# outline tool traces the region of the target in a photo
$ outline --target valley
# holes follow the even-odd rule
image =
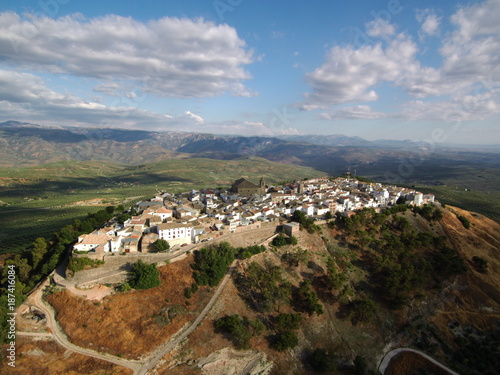
[[[110,206],[134,207],[137,202],[167,191],[172,194],[205,188],[227,188],[240,176],[257,182],[261,178],[273,185],[343,173],[374,178],[387,188],[389,183],[435,195],[443,206],[436,205],[432,212],[443,211],[433,219],[433,213],[395,206],[384,216],[360,210],[353,216],[335,217],[311,231],[301,228],[295,245],[276,246],[269,243],[261,254],[241,256],[245,247],[263,240],[243,235],[231,239],[231,246],[238,246],[234,269],[220,287],[198,286],[195,292],[185,292],[197,282],[192,270],[204,242],[190,247],[187,258],[159,266],[161,286],[146,290],[122,290],[120,284],[108,284],[115,292],[97,302],[75,294],[52,284],[45,298],[57,312],[57,320],[73,346],[109,354],[122,361],[139,361],[156,373],[215,375],[222,362],[268,374],[310,374],[318,366],[332,366],[345,374],[357,374],[359,365],[375,374],[383,356],[392,349],[407,347],[418,349],[459,372],[490,374],[496,363],[490,349],[496,342],[500,307],[497,251],[500,245],[498,152],[478,150],[462,154],[453,149],[436,151],[408,170],[408,161],[420,153],[419,146],[408,142],[389,144],[345,139],[328,139],[321,146],[307,142],[320,140],[230,137],[187,133],[163,133],[96,130],[91,134],[81,129],[53,129],[19,124],[1,125],[6,162],[0,170],[0,251],[7,260],[15,253],[31,262],[33,241],[43,236],[57,252],[49,261],[62,259],[73,223],[81,222]],[[132,370],[98,359],[65,352],[51,339],[43,320],[35,324],[36,332],[46,332],[39,337],[18,335],[18,348],[23,354],[14,373],[31,374],[34,363],[49,372],[128,374]],[[265,306],[268,291],[247,284],[261,272],[276,273],[276,285],[284,286],[283,302]],[[220,293],[192,333],[158,357],[152,354],[170,338],[186,329],[207,306],[217,289]],[[428,364],[405,353],[392,362],[385,374],[400,374],[410,365],[423,371],[432,371]],[[243,351],[238,337],[217,327],[225,319],[236,316],[233,321],[246,336]],[[283,331],[278,322],[282,314],[301,320],[295,329]],[[24,314],[20,321],[28,332],[33,329],[32,316]],[[278,342],[297,338],[297,344],[282,350]],[[301,302],[298,295],[316,300],[313,310]],[[314,363],[315,356],[330,358],[320,365]],[[207,244],[216,249],[226,236]],[[475,259],[482,259],[488,270],[481,269]],[[51,262],[42,271],[50,273]],[[49,358],[58,357],[57,365]]]

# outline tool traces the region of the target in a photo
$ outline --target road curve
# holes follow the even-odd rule
[[[43,289],[49,284],[49,277],[44,281],[30,297],[32,300],[32,304],[45,313],[47,321],[47,326],[52,331],[52,336],[60,345],[69,350],[77,353],[116,364],[133,370],[134,374],[141,375],[145,375],[149,371],[156,366],[159,361],[170,351],[195,330],[213,306],[220,295],[232,274],[237,260],[234,260],[223,279],[219,284],[214,294],[203,310],[188,328],[173,340],[168,341],[157,348],[146,360],[140,361],[123,359],[112,355],[99,353],[95,351],[77,346],[70,342],[67,337],[58,324],[55,318],[55,312],[52,307],[44,302],[42,296]],[[276,235],[276,232],[258,244],[259,245],[267,243]],[[58,283],[64,286],[65,277],[55,278],[58,279]],[[173,258],[178,257],[189,250],[185,250],[174,255]]]
[[[414,349],[408,348],[399,348],[391,351],[386,354],[382,360],[378,367],[378,371],[383,375],[392,359],[399,354],[403,352],[408,352],[417,354],[426,359],[433,364],[439,367],[451,375],[460,375],[437,361],[425,353]]]
[[[42,297],[42,291],[49,281],[48,278],[32,296],[32,304],[42,311],[46,315],[47,323],[47,327],[51,330],[53,338],[62,346],[68,350],[87,356],[109,362],[121,366],[132,369],[134,373],[138,372],[142,365],[140,361],[127,360],[107,354],[102,354],[92,350],[79,347],[70,342],[55,320],[54,310],[45,304]]]

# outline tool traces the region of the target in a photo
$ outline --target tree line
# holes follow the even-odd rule
[[[124,212],[124,206],[109,206],[104,209],[92,214],[88,214],[84,220],[77,219],[71,224],[65,226],[59,231],[54,233],[51,238],[47,238],[39,237],[31,244],[25,252],[16,255],[12,258],[6,260],[1,274],[0,285],[0,312],[3,312],[8,303],[3,299],[7,298],[6,292],[7,284],[7,273],[9,266],[14,266],[16,273],[16,306],[20,305],[26,298],[26,294],[30,291],[53,271],[68,252],[81,234],[89,233],[99,227],[112,218],[115,212]],[[0,342],[5,342],[6,336],[6,321],[0,322]]]

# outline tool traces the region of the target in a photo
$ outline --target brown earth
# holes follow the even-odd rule
[[[441,296],[444,303],[440,304],[435,321],[444,333],[448,331],[447,324],[452,321],[456,321],[462,325],[470,325],[479,329],[492,329],[500,319],[500,224],[486,217],[454,207],[449,207],[442,220],[442,228],[452,247],[456,249],[460,255],[467,263],[469,270],[465,275],[457,277]],[[478,272],[474,267],[472,259],[475,255],[488,260],[488,270],[485,274]],[[462,224],[457,218],[456,214],[462,215],[470,221],[471,225],[469,229],[465,229]]]
[[[185,259],[160,268],[161,285],[155,288],[121,293],[106,297],[100,302],[93,302],[81,297],[75,296],[67,291],[59,292],[46,297],[57,312],[57,318],[63,329],[73,343],[79,346],[96,350],[131,359],[136,359],[149,352],[166,340],[195,318],[203,308],[210,298],[210,293],[207,288],[201,288],[190,300],[186,300],[184,293],[184,288],[189,287],[194,282],[190,266],[192,256]],[[166,324],[166,309],[177,306],[183,309],[184,313],[174,317],[170,323]]]
[[[500,287],[498,251],[500,247],[500,224],[485,217],[455,208],[449,207],[440,223],[430,223],[409,213],[405,216],[416,226],[422,230],[447,237],[450,246],[454,247],[465,260],[471,270],[466,274],[449,281],[446,289],[424,291],[423,305],[430,309],[421,311],[427,323],[435,327],[453,348],[453,338],[448,328],[449,322],[456,321],[463,325],[471,325],[480,329],[492,329],[500,317],[500,308],[498,294]],[[321,294],[317,288],[325,310],[325,314],[309,318],[303,314],[303,318],[306,322],[297,333],[300,341],[299,347],[281,354],[271,348],[265,336],[251,339],[252,349],[264,351],[274,364],[272,375],[291,374],[307,374],[312,371],[302,361],[303,354],[318,347],[329,351],[344,359],[352,359],[357,355],[365,356],[373,369],[389,348],[410,343],[407,339],[393,335],[404,324],[420,304],[417,300],[412,301],[408,307],[398,312],[387,310],[380,306],[376,325],[354,326],[337,318],[338,306],[335,299]],[[224,315],[239,314],[254,320],[258,315],[240,298],[234,283],[229,283],[220,300],[203,323],[189,338],[187,343],[167,360],[160,373],[181,375],[202,373],[196,366],[196,360],[225,347],[232,347],[231,341],[222,335],[215,333],[213,322]],[[288,278],[295,286],[304,277],[313,278],[325,270],[326,253],[324,243],[320,236],[301,231],[299,235],[299,245],[309,251],[310,261],[321,267],[315,270],[303,265],[288,273]],[[432,373],[441,374],[440,370],[421,357],[406,354],[399,356],[391,368],[392,374],[409,374],[420,369],[426,369]],[[485,258],[489,265],[489,272],[483,275],[474,269],[471,258],[476,255]],[[279,255],[268,252],[241,263],[270,261],[274,264],[280,264]],[[363,269],[349,270],[351,280],[363,283]],[[466,216],[471,221],[471,228],[466,230],[455,214]],[[439,360],[446,361],[443,353],[436,352],[433,356]],[[332,231],[329,240],[337,234]],[[323,230],[324,237],[328,231]],[[265,319],[269,316],[259,316]]]
[[[17,355],[15,363],[15,367],[8,366],[6,361],[4,360],[0,368],[0,373],[14,375],[51,375],[55,374],[76,375],[132,375],[132,371],[128,369],[103,361],[67,351],[60,346],[54,341],[50,339],[36,339],[25,337],[17,337],[16,342],[16,349]]]
[[[336,306],[329,306],[324,303],[325,315],[308,317],[307,314],[302,314],[303,321],[302,328],[296,332],[299,338],[299,347],[285,352],[279,352],[271,348],[269,341],[270,337],[277,332],[268,329],[263,335],[251,339],[251,349],[267,353],[267,360],[273,362],[272,375],[292,374],[301,375],[310,374],[312,370],[303,363],[303,354],[318,348],[326,348],[330,352],[341,353],[349,355],[355,350],[350,343],[341,338],[339,332],[355,331],[351,335],[362,342],[378,345],[372,336],[373,327],[353,327],[348,323],[335,321]],[[227,285],[219,300],[214,306],[200,326],[189,337],[187,342],[180,348],[166,357],[163,366],[158,370],[158,374],[178,375],[199,374],[205,374],[196,365],[198,360],[224,348],[233,348],[232,341],[224,335],[216,332],[214,328],[214,322],[223,316],[236,314],[247,317],[251,320],[259,318],[266,322],[281,313],[289,313],[296,312],[288,306],[282,307],[279,311],[263,314],[254,311],[241,296],[232,279]],[[299,246],[309,251],[309,261],[297,267],[283,272],[284,276],[295,286],[305,277],[309,278],[323,274],[325,269],[326,255],[324,243],[319,236],[310,234],[304,231],[298,234]],[[237,270],[241,271],[251,262],[256,262],[263,266],[268,263],[282,266],[281,255],[285,252],[298,247],[283,247],[279,252],[268,252],[254,256],[248,260],[238,262]],[[315,263],[314,268],[308,267],[309,262]]]
[[[300,344],[296,349],[280,353],[271,348],[268,339],[275,332],[267,330],[262,336],[251,338],[251,349],[267,353],[267,360],[275,363],[271,375],[304,375],[312,372],[302,359],[306,353],[318,348],[324,349],[347,362],[352,361],[356,355],[364,355],[373,369],[385,352],[393,348],[410,344],[414,337],[397,333],[410,317],[418,315],[438,330],[442,338],[451,343],[453,338],[447,325],[453,321],[483,329],[491,328],[500,318],[500,301],[498,294],[500,287],[498,251],[500,243],[500,225],[486,217],[451,207],[444,211],[442,223],[430,223],[408,215],[413,225],[447,237],[450,245],[454,247],[466,261],[470,269],[466,274],[449,281],[446,289],[422,291],[423,297],[413,300],[402,311],[394,312],[380,306],[376,323],[354,326],[348,321],[337,319],[338,303],[332,295],[321,291],[320,285],[313,282],[325,310],[323,315],[310,317],[303,313],[302,327],[297,332]],[[202,288],[186,303],[184,288],[192,284],[190,264],[192,257],[161,268],[162,285],[146,291],[135,291],[108,296],[99,304],[62,292],[49,296],[49,300],[56,308],[61,325],[74,344],[136,359],[154,348],[195,318],[210,298],[210,290]],[[225,315],[237,314],[253,319],[260,318],[265,321],[278,312],[261,315],[252,310],[241,297],[234,283],[230,281],[217,302],[198,328],[177,348],[168,354],[156,370],[157,374],[179,375],[204,374],[196,365],[199,360],[223,348],[234,348],[230,339],[214,331],[214,321]],[[308,261],[296,268],[286,268],[285,277],[295,285],[305,278],[314,280],[326,271],[327,253],[324,240],[337,246],[339,258],[355,255],[350,267],[344,269],[353,285],[362,285],[366,282],[365,271],[357,266],[356,254],[333,241],[335,232],[325,228],[320,235],[312,235],[304,231],[299,232],[299,246],[308,250]],[[418,358],[404,355],[395,360],[391,368],[392,374],[408,374],[424,365]],[[267,262],[284,266],[280,258],[282,253],[295,247],[284,247],[277,253],[270,251],[239,262],[239,271],[253,260],[263,265]],[[162,309],[177,304],[185,306],[187,313],[177,317],[165,327],[155,322]],[[489,271],[485,274],[475,271],[471,259],[475,255],[488,259]],[[467,230],[457,218],[455,212],[470,219],[471,228]],[[435,358],[443,361],[446,357],[436,352]],[[283,308],[282,312],[293,312],[290,308]]]
[[[384,374],[385,375],[402,375],[421,374],[444,375],[449,375],[449,372],[446,371],[428,361],[424,358],[415,353],[407,352],[402,352],[393,358],[390,363]]]

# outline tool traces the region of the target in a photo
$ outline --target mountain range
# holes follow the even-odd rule
[[[337,175],[347,171],[389,182],[408,182],[417,181],[433,184],[443,184],[441,176],[448,176],[457,168],[500,169],[500,154],[493,149],[468,151],[455,146],[444,148],[408,140],[398,141],[386,140],[368,141],[361,138],[341,135],[293,135],[277,137],[249,137],[183,132],[162,132],[108,128],[103,129],[71,126],[47,126],[15,121],[0,122],[0,161],[4,167],[23,167],[63,161],[84,161],[93,160],[117,162],[131,165],[179,158],[207,158],[223,160],[230,160],[242,157],[255,156],[282,163],[313,167],[332,175]]]

